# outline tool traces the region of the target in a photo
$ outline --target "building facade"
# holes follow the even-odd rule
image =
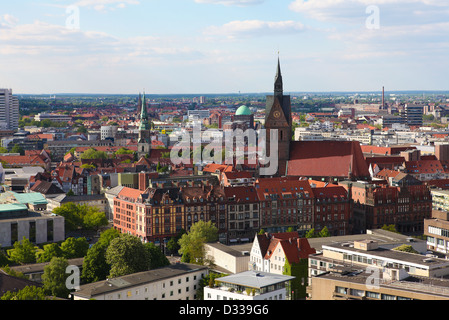
[[[1,130],[17,130],[19,126],[18,124],[19,120],[19,102],[17,97],[13,96],[11,89],[0,89],[0,126]]]
[[[143,300],[196,300],[196,291],[199,287],[200,280],[209,274],[207,267],[189,264],[180,263],[165,267],[106,280],[84,285],[78,290],[72,294],[74,300],[88,300],[92,299],[99,300],[115,300],[120,301]]]

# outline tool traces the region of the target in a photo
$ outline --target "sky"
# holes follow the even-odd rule
[[[18,94],[94,93],[107,94],[137,94],[144,91],[149,94],[190,94],[259,93],[272,91],[278,56],[280,57],[285,92],[380,91],[384,85],[385,91],[414,90],[449,90],[449,0],[71,0],[29,0],[11,1],[1,0],[0,13],[0,88],[11,88]]]

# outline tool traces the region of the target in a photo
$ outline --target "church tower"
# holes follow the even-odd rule
[[[291,103],[291,99],[289,95],[284,95],[283,90],[283,83],[279,57],[278,59],[277,71],[276,73],[274,87],[274,95],[268,95],[266,101],[265,124],[267,139],[267,152],[270,153],[270,130],[276,129],[278,132],[278,175],[284,175],[286,170],[286,166],[289,159],[290,152],[290,143],[292,139],[292,126]]]
[[[148,118],[147,108],[146,104],[145,93],[144,93],[142,98],[140,118],[139,136],[138,143],[138,159],[149,154],[151,150],[151,125]]]

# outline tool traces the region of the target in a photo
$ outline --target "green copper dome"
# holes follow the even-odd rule
[[[235,114],[236,116],[241,115],[252,115],[252,112],[251,111],[247,106],[243,105],[242,106],[238,108]]]

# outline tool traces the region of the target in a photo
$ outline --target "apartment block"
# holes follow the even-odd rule
[[[110,279],[80,286],[80,289],[71,294],[74,300],[88,300],[92,299],[99,300],[115,300],[120,301],[143,300],[196,300],[196,291],[199,287],[199,281],[209,273],[207,267],[190,264],[178,263],[166,267]]]
[[[432,251],[446,255],[449,253],[449,215],[448,211],[432,210],[432,218],[424,220],[424,234],[427,238],[427,248]]]
[[[216,279],[217,284],[213,287],[204,287],[204,300],[289,300],[290,282],[295,277],[256,271],[247,271],[236,274]]]
[[[12,96],[12,89],[0,89],[0,130],[17,130],[19,126],[18,127],[19,115],[19,102],[16,96]]]
[[[449,290],[443,288],[449,286],[449,280],[440,280],[449,275],[449,260],[417,253],[412,253],[384,248],[375,240],[360,240],[358,241],[336,243],[322,246],[322,252],[309,256],[309,284],[308,293],[310,299],[358,299],[367,298],[391,300],[408,299],[428,299],[428,295],[435,298],[432,286],[428,287],[419,284],[428,283],[437,283],[446,300],[449,296]],[[418,287],[422,291],[420,295],[416,293]],[[369,290],[376,286],[376,290]]]

